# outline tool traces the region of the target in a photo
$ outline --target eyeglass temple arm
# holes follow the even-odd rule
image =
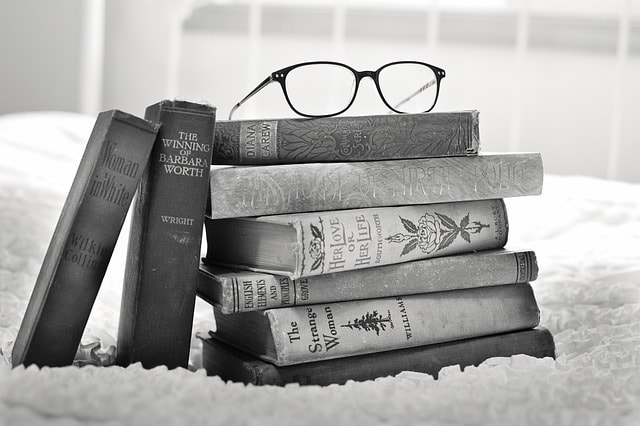
[[[422,92],[435,84],[436,84],[437,80],[436,79],[432,79],[420,87],[404,99],[399,102],[395,105],[394,104],[394,109],[396,109],[402,105],[406,103]]]
[[[254,95],[265,87],[269,84],[274,81],[272,74],[264,80],[255,88],[247,95],[232,108],[229,114],[229,120],[231,120],[233,113],[244,103]]]

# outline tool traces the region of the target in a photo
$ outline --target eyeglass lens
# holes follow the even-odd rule
[[[438,89],[437,80],[435,72],[430,68],[422,64],[408,63],[397,63],[382,68],[379,74],[379,86],[383,97],[391,108],[397,111],[407,113],[418,113],[430,110],[435,105]]]
[[[294,109],[307,115],[323,115],[332,114],[346,109],[354,98],[355,87],[356,83],[355,76],[349,68],[335,64],[321,64],[309,64],[292,69],[287,75],[285,80],[286,90],[290,102]]]
[[[344,111],[354,99],[354,93],[356,86],[356,75],[348,68],[339,64],[316,63],[300,66],[293,69],[287,74],[285,82],[287,95],[293,108],[299,112],[310,115],[326,115],[338,113]],[[398,112],[409,113],[416,113],[430,110],[435,104],[438,88],[436,75],[432,69],[426,65],[413,63],[395,63],[383,67],[379,73],[379,88],[384,99],[390,108]]]

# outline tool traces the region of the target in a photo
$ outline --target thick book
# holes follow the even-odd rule
[[[443,367],[454,365],[458,365],[462,368],[469,366],[477,366],[489,358],[498,357],[509,357],[515,355],[526,355],[538,358],[555,357],[555,346],[552,334],[542,326],[534,329],[513,332],[443,343],[315,362],[279,367],[234,348],[218,339],[214,332],[207,336],[201,336],[203,343],[203,365],[209,376],[218,376],[226,381],[257,385],[272,385],[281,386],[291,383],[326,386],[333,384],[343,384],[350,380],[357,381],[373,380],[380,377],[393,376],[405,371],[411,371],[429,374],[436,378]]]
[[[429,158],[358,162],[292,164],[265,166],[215,167],[211,173],[211,202],[209,215],[213,218],[222,218],[384,206],[407,205],[538,195],[542,192],[543,176],[542,160],[540,153],[487,153],[474,156]]]
[[[477,154],[479,149],[478,111],[465,111],[357,116],[339,116],[324,118],[296,118],[261,120],[220,121],[216,127],[213,160],[215,164],[233,164],[237,165],[262,164],[308,163],[312,162],[382,160]]]
[[[371,268],[319,275],[293,280],[286,276],[225,268],[201,262],[197,294],[225,314],[282,307],[396,296],[408,294],[424,293],[503,284],[531,282],[537,279],[538,269],[535,253],[529,250],[517,250],[497,249],[414,261]]]
[[[147,107],[145,118],[162,125],[157,138],[134,205],[126,264],[119,325],[117,362],[121,365],[139,362],[148,369],[162,364],[169,368],[188,367],[189,354],[204,218],[206,209],[216,110],[212,106],[182,101],[165,100]]]
[[[539,310],[530,283],[501,285],[386,298],[330,303],[227,314],[223,314],[214,307],[216,333],[219,338],[229,344],[276,365],[289,365],[446,342],[537,327],[539,320]]]
[[[207,241],[206,261],[236,268],[252,270],[297,278],[371,267],[474,251],[501,248],[507,242],[508,220],[503,199],[488,200],[406,206],[402,206],[265,216],[250,218],[218,219],[205,218]]]
[[[46,253],[13,348],[12,365],[64,366],[72,364],[87,321],[135,192],[147,163],[159,125],[117,110],[99,113]]]

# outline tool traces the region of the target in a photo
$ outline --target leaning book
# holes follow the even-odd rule
[[[117,110],[110,110],[99,114],[65,202],[42,265],[13,349],[12,365],[64,366],[72,363],[93,305],[130,205],[149,158],[159,125]]]
[[[436,344],[322,361],[305,363],[279,367],[232,347],[219,340],[215,334],[199,336],[203,342],[203,365],[209,376],[218,376],[224,380],[256,385],[273,385],[282,386],[292,382],[302,385],[320,385],[343,384],[350,380],[357,381],[373,380],[382,377],[393,376],[405,371],[410,371],[429,374],[437,378],[439,371],[445,366],[458,365],[462,368],[473,365],[477,366],[489,358],[525,355],[540,358],[548,357],[555,358],[555,346],[552,334],[542,326],[533,329],[480,337]]]
[[[387,298],[350,301],[229,314],[222,314],[215,308],[216,335],[225,342],[264,360],[279,366],[296,364],[433,344],[533,328],[539,324],[539,310],[530,283],[493,286]]]
[[[199,269],[198,295],[225,314],[237,312],[342,301],[395,296],[495,285],[530,282],[537,278],[538,268],[535,253],[530,250],[494,249],[427,259],[356,270],[319,275],[293,280],[286,276],[225,268],[202,262]]]
[[[507,241],[508,223],[504,201],[500,199],[463,202],[332,211],[216,220],[205,217],[207,241],[206,261],[223,265],[298,278],[455,254],[503,247]]]
[[[162,124],[148,166],[143,176],[133,210],[127,255],[118,333],[118,346],[117,363],[122,365],[139,362],[147,369],[163,364],[169,368],[187,367],[188,363],[204,214],[206,207],[216,108],[208,105],[176,100],[164,100],[146,108],[145,118]],[[173,342],[170,346],[166,346],[167,341]]]

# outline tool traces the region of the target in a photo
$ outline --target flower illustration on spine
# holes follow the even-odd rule
[[[409,253],[418,247],[424,253],[429,254],[443,249],[451,245],[458,236],[461,236],[467,243],[471,243],[471,234],[476,234],[481,232],[483,228],[487,228],[491,225],[484,224],[479,221],[470,222],[469,213],[464,216],[458,225],[452,218],[434,211],[434,215],[426,213],[418,219],[417,224],[403,217],[399,217],[403,226],[408,233],[398,233],[385,239],[391,243],[405,243],[401,256]]]
[[[318,269],[323,265],[324,257],[324,237],[321,230],[317,226],[310,224],[311,233],[313,238],[309,245],[309,254],[313,261],[311,268],[312,271]]]
[[[358,330],[368,332],[375,331],[378,336],[381,330],[386,330],[387,324],[390,328],[394,328],[394,326],[391,318],[391,314],[389,310],[387,312],[387,316],[384,317],[375,310],[368,312],[359,318],[355,318],[352,323],[350,319],[347,324],[342,324],[341,327],[348,328],[352,330]]]

